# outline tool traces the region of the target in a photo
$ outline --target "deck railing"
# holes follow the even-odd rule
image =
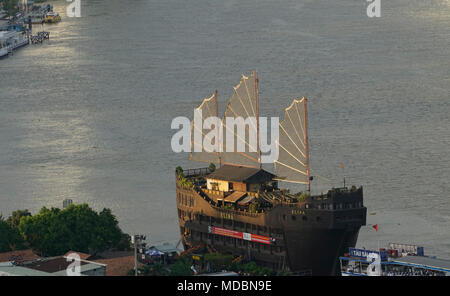
[[[208,168],[197,168],[195,169],[189,169],[183,170],[183,175],[186,177],[190,177],[203,176],[208,174],[211,173],[210,169]]]

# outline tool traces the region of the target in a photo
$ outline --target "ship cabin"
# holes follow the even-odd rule
[[[241,207],[246,207],[253,202],[256,197],[256,193],[262,191],[271,191],[277,188],[278,184],[274,179],[276,176],[262,169],[238,166],[224,165],[213,172],[205,176],[206,182],[206,188],[210,196],[215,196],[216,203],[220,205],[236,206],[237,203]]]

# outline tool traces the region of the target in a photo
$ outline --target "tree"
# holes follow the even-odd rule
[[[13,228],[18,228],[20,221],[21,218],[31,216],[31,213],[26,209],[24,210],[19,210],[13,211],[10,217],[8,217],[7,221],[9,225]]]
[[[119,242],[116,246],[116,249],[120,251],[126,251],[131,250],[131,237],[129,234],[123,233],[122,232],[121,238]]]
[[[156,262],[151,266],[149,275],[158,276],[160,276],[167,275],[167,271],[163,263],[159,262]]]
[[[18,11],[19,10],[17,4],[17,0],[2,0],[3,5],[3,9],[5,10],[9,17],[10,16],[14,16]]]
[[[205,254],[204,257],[204,261],[210,263],[210,266],[212,270],[217,270],[230,269],[232,265],[233,256],[228,254],[213,253],[211,254]]]
[[[14,250],[21,249],[25,248],[25,243],[24,241],[20,235],[17,229],[13,228],[8,222],[4,220],[2,216],[0,214],[0,252],[6,252]]]
[[[254,262],[253,261],[245,264],[239,264],[235,266],[233,266],[234,270],[237,270],[242,272],[246,274],[258,276],[269,276],[274,275],[274,272],[268,268],[259,266]]]
[[[172,276],[188,276],[193,275],[193,271],[191,269],[191,264],[187,258],[185,257],[180,257],[175,263],[170,266],[169,271],[169,275]]]
[[[71,250],[94,254],[117,246],[123,237],[123,234],[118,225],[118,221],[109,209],[104,209],[99,213],[90,208],[87,204],[75,205],[73,204],[63,210],[55,208],[48,209],[44,206],[37,215],[21,217],[18,229],[23,237],[33,248],[44,256],[54,256],[61,255]]]

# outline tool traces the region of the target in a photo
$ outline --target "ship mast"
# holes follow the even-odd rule
[[[221,143],[219,127],[218,129],[217,126],[216,127],[218,133],[216,138],[218,151],[217,152],[219,167],[223,166],[222,165],[221,163],[220,148],[220,143]],[[216,89],[214,93],[215,108],[216,118],[219,118],[218,113],[218,98],[217,93],[218,95],[218,90]],[[218,124],[220,123],[218,122],[217,121],[216,125]]]
[[[258,83],[258,78],[256,70],[253,72],[255,79],[254,77],[255,91],[256,111],[256,115],[257,135],[257,149],[259,166],[260,170],[262,167],[261,159],[260,140],[260,136],[259,117],[259,102]]]
[[[309,154],[309,143],[308,128],[308,124],[307,105],[307,99],[306,97],[302,97],[304,98],[304,107],[305,127],[305,144],[306,166],[307,180],[308,192],[311,192],[311,182],[310,173]]]

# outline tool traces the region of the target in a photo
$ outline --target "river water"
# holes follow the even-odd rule
[[[0,211],[7,217],[13,210],[26,208],[35,213],[43,206],[61,207],[63,199],[70,198],[76,203],[88,203],[96,209],[112,208],[125,232],[146,234],[151,244],[167,241],[176,243],[179,238],[175,197],[174,170],[177,165],[187,168],[202,166],[188,160],[186,154],[173,154],[170,144],[172,119],[177,116],[193,117],[193,109],[217,87],[220,104],[225,105],[242,74],[257,69],[260,80],[260,107],[262,116],[281,116],[294,97],[308,96],[312,175],[316,176],[311,188],[317,193],[342,185],[344,175],[347,183],[364,186],[364,201],[368,209],[367,226],[361,229],[358,245],[374,249],[391,241],[425,245],[426,253],[450,258],[450,0],[409,0],[381,1],[381,18],[369,18],[366,14],[366,0],[282,0],[232,0],[159,1],[81,0],[81,18],[67,18],[65,1],[51,2],[62,15],[62,23],[44,26],[51,34],[51,40],[41,45],[31,45],[0,61]],[[372,226],[378,224],[378,233]]]

